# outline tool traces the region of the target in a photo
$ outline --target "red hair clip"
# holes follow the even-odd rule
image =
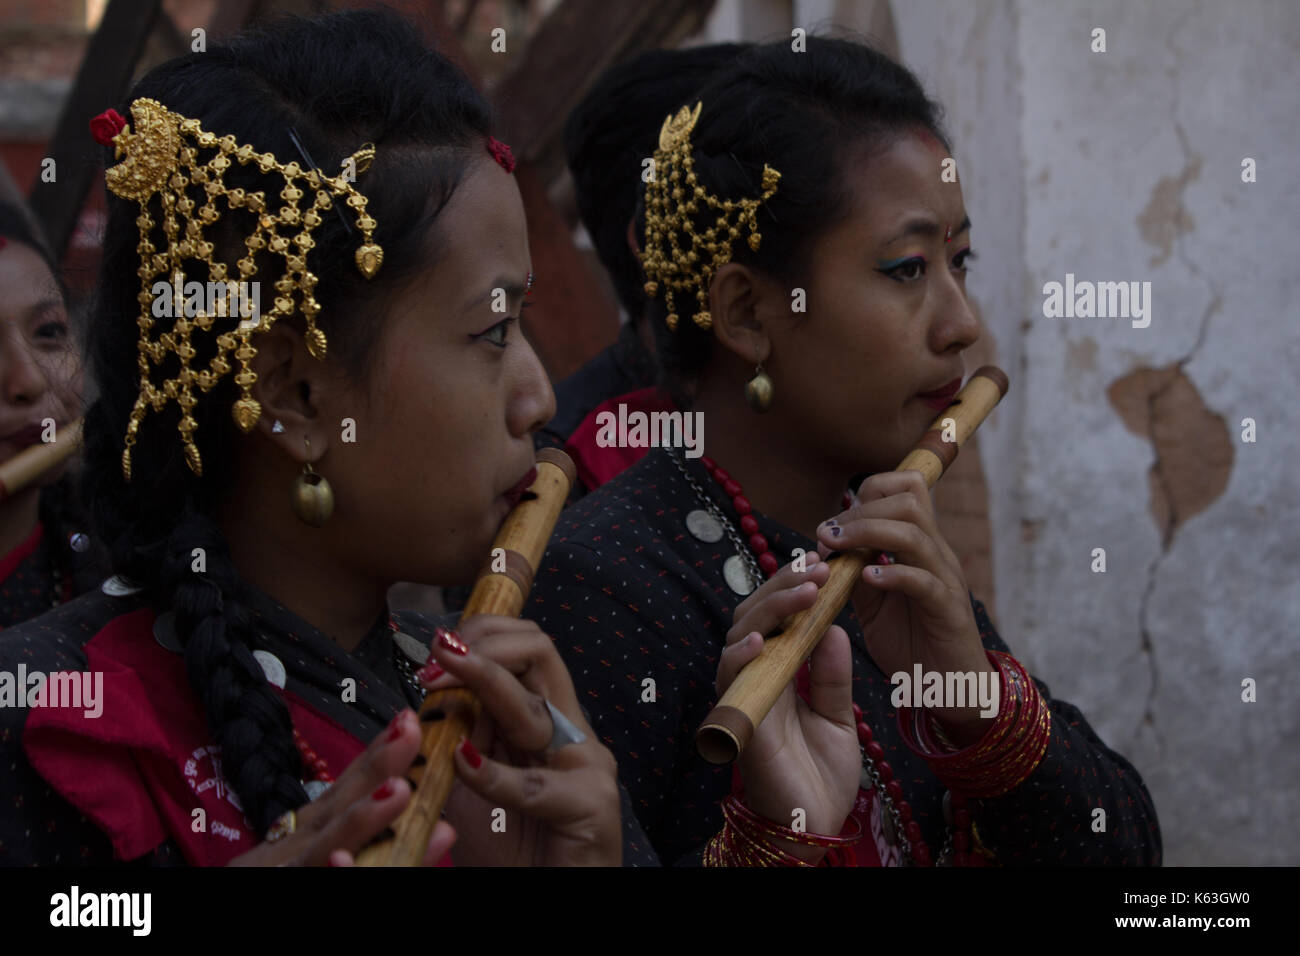
[[[125,119],[114,109],[110,108],[97,116],[91,119],[89,124],[92,137],[100,144],[106,146],[113,146],[113,138],[127,125]]]
[[[487,147],[494,160],[508,173],[514,173],[516,162],[510,147],[506,144],[489,135],[487,139]]]

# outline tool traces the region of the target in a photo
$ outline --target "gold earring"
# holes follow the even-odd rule
[[[319,528],[331,517],[334,507],[334,495],[329,482],[322,476],[315,472],[310,461],[304,463],[304,471],[295,480],[292,491],[291,500],[293,509],[298,518],[309,525]],[[310,441],[305,437],[308,455],[310,458]]]
[[[747,384],[745,388],[746,399],[751,409],[758,413],[765,413],[770,407],[773,399],[774,387],[772,380],[763,369],[760,362],[756,367],[756,372],[754,376]]]

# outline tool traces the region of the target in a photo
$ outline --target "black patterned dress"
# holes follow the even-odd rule
[[[714,544],[699,539],[686,528],[687,513],[704,507],[667,452],[654,448],[641,461],[563,512],[536,578],[525,613],[554,638],[597,733],[613,751],[643,830],[664,865],[699,863],[704,845],[723,825],[720,803],[733,788],[732,770],[705,762],[694,748],[694,732],[716,701],[714,684],[719,657],[739,597],[725,582],[722,565],[735,551],[726,535]],[[1002,797],[970,801],[978,838],[997,864],[1159,864],[1161,841],[1154,805],[1134,766],[1100,740],[1076,706],[1052,698],[1047,685],[1035,681],[1052,713],[1047,754],[1026,781]],[[849,633],[853,647],[853,697],[880,743],[930,848],[945,845],[944,789],[924,759],[903,743],[890,697],[893,686],[864,650],[860,628],[849,609],[836,621]],[[795,547],[814,551],[816,543],[754,511],[760,530],[784,564]],[[731,515],[731,503],[697,460],[685,465],[723,514]],[[978,600],[971,596],[975,617],[986,649],[1009,652]],[[896,846],[876,832],[878,858],[887,865],[900,859]],[[1094,808],[1106,810],[1106,831],[1093,832]],[[645,691],[647,677],[654,680],[653,700]],[[875,794],[861,790],[858,807]]]
[[[212,865],[249,850],[257,840],[234,799],[219,770],[219,750],[207,737],[201,708],[186,680],[182,655],[155,631],[147,590],[121,595],[112,581],[41,616],[0,632],[0,697],[15,675],[103,672],[102,713],[77,724],[76,712],[58,715],[63,727],[85,728],[99,739],[49,733],[50,716],[29,706],[0,706],[0,865]],[[342,752],[351,756],[380,733],[402,707],[418,707],[421,697],[404,676],[401,654],[384,613],[351,653],[261,591],[247,587],[243,598],[257,633],[253,652],[269,654],[279,663],[283,691],[296,702],[295,724],[321,756]],[[624,865],[655,865],[655,860],[623,793]],[[427,650],[439,620],[415,612],[396,611],[391,615],[401,631]],[[179,751],[163,752],[179,719],[199,717],[190,742]],[[212,841],[193,836],[189,818],[195,808],[205,808],[210,822],[224,812],[226,824],[207,828]],[[335,778],[349,761],[330,758],[330,771]],[[100,652],[109,637],[116,642],[111,653]],[[34,723],[42,726],[33,741],[29,732]]]
[[[57,548],[41,522],[38,522],[28,537],[0,560],[0,628],[5,628],[40,615],[71,598],[73,592],[71,575],[61,567]]]

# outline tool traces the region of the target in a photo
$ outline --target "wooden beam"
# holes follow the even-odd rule
[[[518,157],[545,166],[547,186],[560,172],[548,158],[558,155],[565,119],[606,68],[648,49],[673,45],[700,28],[713,6],[713,0],[662,0],[656,3],[617,4],[602,0],[564,0],[541,24],[529,43],[518,66],[505,78],[494,93],[502,128],[509,137]]]
[[[641,51],[660,46],[671,46],[698,30],[713,7],[713,0],[662,0],[656,3],[616,4],[603,0],[564,0],[540,25],[523,52],[522,60],[492,93],[502,133],[520,160],[519,183],[529,224],[530,244],[539,279],[536,307],[529,309],[527,329],[552,375],[557,380],[571,374],[616,338],[618,307],[586,259],[575,249],[570,228],[548,197],[551,186],[564,171],[562,135],[568,115],[606,68]]]
[[[122,99],[128,89],[138,59],[161,8],[161,0],[111,0],[89,45],[59,118],[48,154],[55,162],[56,183],[44,183],[38,176],[29,196],[30,207],[41,224],[56,258],[61,259],[73,232],[86,195],[99,169],[88,125],[91,118]]]
[[[548,182],[520,153],[509,127],[501,123],[502,134],[520,159],[516,169],[516,179],[524,204],[534,271],[538,277],[538,292],[524,316],[523,327],[553,380],[559,380],[569,375],[616,338],[618,327],[618,308],[574,244],[571,230],[547,195]],[[438,0],[390,0],[387,4],[420,26],[437,49],[460,67],[481,90],[484,86]],[[491,96],[499,114],[508,107],[499,88]],[[345,0],[345,6],[368,6],[364,0]]]

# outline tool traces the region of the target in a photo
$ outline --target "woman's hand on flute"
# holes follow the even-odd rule
[[[808,704],[797,695],[794,679],[786,687],[745,748],[738,763],[745,787],[745,801],[751,810],[783,826],[792,827],[797,809],[803,809],[806,832],[838,835],[855,801],[860,779],[861,765],[851,697],[852,663],[848,634],[839,626],[831,626],[810,657],[810,692]],[[796,571],[791,564],[781,569],[737,606],[719,663],[716,688],[720,698],[743,667],[759,655],[764,635],[772,632],[788,617],[813,605],[819,588],[827,581],[830,567],[812,552],[805,557],[807,571]],[[817,862],[826,850],[778,839],[782,849],[809,862]]]
[[[862,483],[852,507],[818,527],[819,551],[860,549],[891,552],[896,563],[867,565],[853,593],[853,607],[862,627],[868,653],[887,676],[904,671],[911,677],[916,663],[926,672],[994,672],[982,646],[961,564],[939,531],[929,491],[919,471],[876,473]],[[958,745],[976,742],[991,722],[980,717],[978,705],[964,708],[934,708],[934,715]]]
[[[468,743],[455,753],[458,782],[447,803],[445,816],[455,824],[459,838],[453,858],[458,865],[620,866],[622,859],[622,832],[616,762],[611,752],[600,743],[578,705],[572,680],[551,639],[532,621],[480,614],[466,621],[454,637],[465,651],[459,654],[455,643],[435,640],[432,659],[447,672],[424,685],[434,691],[465,686],[477,696],[483,709]],[[557,729],[546,700],[585,735],[585,741],[549,749]]]
[[[386,732],[378,736],[345,770],[323,795],[297,810],[295,831],[277,842],[264,842],[231,861],[230,866],[352,866],[355,854],[396,820],[411,798],[411,789],[404,776],[420,748],[420,726],[416,714],[408,708],[399,713]],[[457,840],[453,826],[441,820],[435,827],[423,861],[426,866],[435,865]]]

